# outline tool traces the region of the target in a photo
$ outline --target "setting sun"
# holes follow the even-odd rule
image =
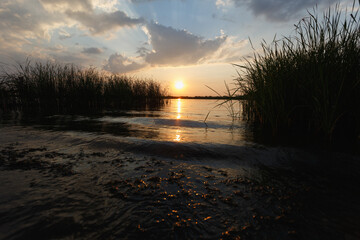
[[[176,81],[175,84],[175,88],[180,90],[181,89],[185,88],[184,87],[184,83],[180,80],[178,81]]]

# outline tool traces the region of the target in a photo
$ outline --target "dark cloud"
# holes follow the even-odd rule
[[[78,21],[83,25],[88,28],[94,34],[100,34],[110,30],[115,29],[121,27],[131,27],[144,22],[144,19],[131,18],[121,11],[119,11],[108,13],[103,12],[98,14],[93,12],[75,11],[67,11],[66,13],[68,17]]]
[[[104,67],[105,70],[115,73],[125,73],[138,70],[145,67],[147,65],[145,64],[138,63],[131,59],[121,54],[119,54],[115,53],[110,56],[105,66]]]
[[[221,45],[225,42],[226,38],[225,36],[219,37],[212,40],[205,40],[201,37],[192,34],[184,30],[177,30],[173,28],[160,25],[158,24],[152,23],[147,25],[147,29],[153,50],[145,55],[145,61],[153,65],[187,65],[199,63],[200,61],[205,59],[217,51]]]
[[[100,54],[104,51],[102,49],[94,47],[89,47],[91,48],[84,48],[82,52],[82,53],[89,54]]]
[[[138,54],[140,55],[138,56],[144,57],[150,53],[152,51],[146,47],[142,46],[143,47],[139,47],[136,52]]]
[[[305,9],[311,8],[318,4],[318,5],[323,4],[330,4],[335,2],[338,0],[233,0],[236,6],[240,7],[245,6],[249,7],[253,13],[257,16],[263,16],[272,21],[286,21],[294,17],[297,17],[297,13]]]

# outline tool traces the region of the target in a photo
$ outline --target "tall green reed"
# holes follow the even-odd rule
[[[279,40],[275,40],[268,46],[264,41],[261,45],[262,53],[255,53],[253,60],[247,60],[245,65],[234,65],[240,69],[239,75],[236,80],[237,88],[248,100],[244,102],[243,111],[245,118],[256,123],[265,129],[270,129],[274,135],[291,132],[300,132],[324,137],[330,140],[334,134],[357,136],[360,131],[360,27],[359,10],[355,10],[355,0],[351,12],[341,11],[338,4],[333,10],[329,8],[320,19],[315,10],[295,25],[295,36],[285,37]]]

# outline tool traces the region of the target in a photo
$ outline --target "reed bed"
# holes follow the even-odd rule
[[[356,10],[354,1],[351,12],[341,11],[339,5],[326,11],[320,18],[316,9],[296,24],[294,36],[285,37],[280,40],[275,40],[269,45],[262,41],[262,53],[255,53],[253,60],[247,60],[245,65],[235,65],[239,70],[239,75],[235,82],[237,91],[241,92],[248,100],[244,102],[243,109],[244,117],[264,130],[268,130],[274,135],[290,134],[314,136],[331,140],[340,136],[353,139],[358,137],[360,128],[360,27],[359,10]]]
[[[33,110],[57,112],[80,111],[95,111],[107,108],[120,108],[132,106],[146,107],[147,106],[158,106],[162,104],[166,92],[157,81],[146,79],[142,80],[123,75],[109,74],[99,71],[94,68],[89,68],[83,69],[74,65],[64,65],[47,62],[31,64],[29,60],[24,64],[20,64],[10,71],[4,71],[0,79],[0,109],[5,111],[17,109],[24,110]]]

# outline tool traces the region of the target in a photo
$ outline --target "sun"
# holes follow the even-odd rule
[[[179,90],[184,88],[184,83],[180,80],[179,80],[175,82],[175,88]]]

